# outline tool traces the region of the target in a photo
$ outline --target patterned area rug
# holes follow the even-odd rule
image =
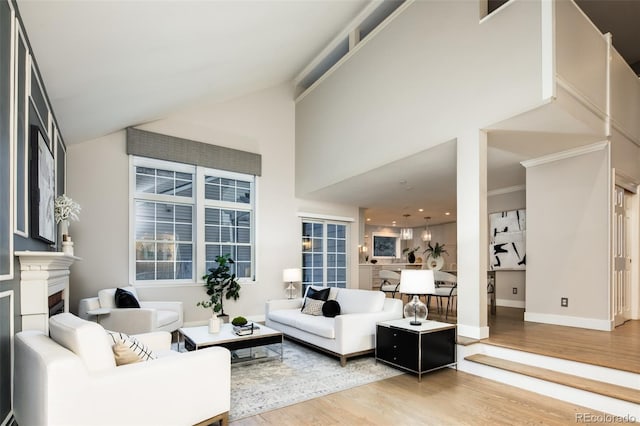
[[[230,420],[236,420],[350,388],[399,375],[401,371],[380,363],[375,363],[373,356],[350,359],[345,367],[341,367],[338,359],[318,352],[285,339],[284,346],[284,358],[281,363],[279,359],[250,364],[232,364],[231,375],[231,401]]]

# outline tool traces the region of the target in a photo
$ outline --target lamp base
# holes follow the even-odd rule
[[[410,325],[417,326],[421,325],[423,323],[419,321],[410,321]]]

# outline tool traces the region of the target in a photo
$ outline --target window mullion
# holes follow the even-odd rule
[[[195,242],[195,257],[197,262],[195,268],[196,274],[195,281],[200,283],[206,272],[206,260],[205,237],[205,210],[208,205],[205,201],[205,187],[204,183],[205,175],[205,169],[198,167],[196,170],[196,186],[195,190],[196,216],[196,229],[197,227]]]

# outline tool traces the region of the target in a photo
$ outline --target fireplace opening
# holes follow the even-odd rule
[[[64,312],[65,306],[64,304],[63,291],[58,292],[53,294],[48,297],[48,301],[49,315],[50,317],[57,314]]]

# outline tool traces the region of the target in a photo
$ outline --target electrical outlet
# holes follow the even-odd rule
[[[568,307],[568,298],[566,297],[562,297],[561,300],[561,307]]]
[[[514,295],[517,294],[518,290],[516,287],[513,287],[512,292]]]

